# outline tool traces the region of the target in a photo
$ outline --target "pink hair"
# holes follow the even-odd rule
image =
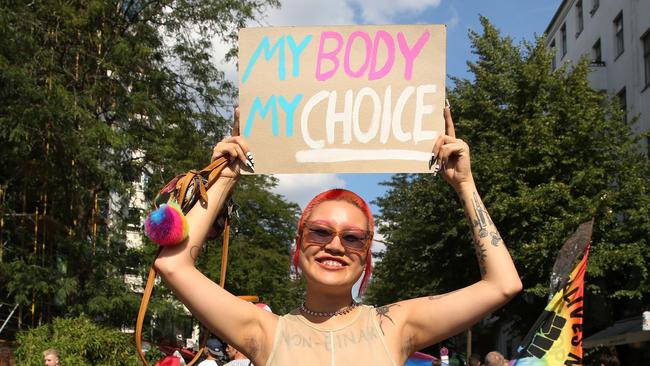
[[[368,231],[374,234],[374,219],[369,207],[365,201],[358,195],[351,191],[343,189],[332,189],[321,193],[316,196],[308,203],[303,211],[298,223],[298,233],[296,237],[296,243],[294,252],[292,256],[292,264],[297,273],[299,266],[299,259],[302,235],[302,230],[305,220],[309,217],[316,206],[326,201],[343,201],[351,203],[361,209],[368,221]],[[366,257],[366,263],[364,273],[359,290],[358,295],[360,296],[365,292],[372,270],[372,257],[370,254],[370,244]]]

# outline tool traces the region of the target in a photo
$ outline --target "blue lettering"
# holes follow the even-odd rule
[[[286,134],[288,137],[293,136],[293,131],[294,113],[304,94],[297,94],[291,102],[288,102],[284,97],[280,96],[279,101],[280,105],[285,112],[286,116]]]
[[[279,59],[278,64],[279,68],[278,72],[280,81],[285,79],[285,61],[284,40],[284,36],[281,36],[276,43],[271,49],[270,46],[270,42],[267,36],[264,36],[258,47],[255,51],[251,57],[243,75],[242,80],[242,84],[246,82],[249,77],[251,72],[261,53],[264,51],[264,56],[267,61],[274,55],[275,51],[279,49]]]
[[[287,35],[287,40],[292,53],[293,64],[292,73],[294,77],[299,77],[299,59],[300,55],[312,39],[312,35],[307,35],[297,47],[292,35]]]
[[[272,114],[272,130],[273,136],[277,136],[279,132],[278,123],[278,116],[276,104],[276,96],[270,96],[265,106],[262,106],[262,103],[259,97],[256,97],[247,119],[246,124],[244,131],[244,137],[249,137],[251,132],[253,120],[257,111],[259,111],[261,118],[264,119],[268,113],[270,107],[271,108]]]

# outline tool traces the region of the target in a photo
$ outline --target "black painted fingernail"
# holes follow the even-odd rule
[[[429,162],[429,168],[428,168],[430,171],[434,163],[435,159],[435,155],[432,155],[432,156]]]

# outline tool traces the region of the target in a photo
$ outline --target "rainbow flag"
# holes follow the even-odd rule
[[[404,366],[431,366],[433,361],[437,360],[436,358],[430,355],[419,352],[416,352],[410,356],[406,362]]]
[[[565,287],[554,295],[521,347],[516,359],[510,361],[508,366],[564,366],[583,365],[582,337],[584,279],[590,246],[587,246],[583,258],[572,271]]]

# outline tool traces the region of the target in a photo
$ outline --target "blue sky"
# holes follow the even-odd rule
[[[476,59],[471,52],[468,34],[469,30],[481,31],[479,15],[486,16],[504,35],[508,35],[515,40],[533,40],[535,36],[543,33],[561,1],[557,0],[534,1],[526,0],[495,0],[491,1],[469,0],[464,1],[456,0],[283,0],[281,8],[268,11],[260,21],[250,26],[303,26],[326,25],[367,24],[419,24],[426,23],[447,25],[447,75],[464,78],[472,78],[467,69],[467,62]],[[280,183],[276,191],[290,200],[303,206],[309,198],[323,190],[338,187],[346,188],[356,192],[369,202],[382,195],[387,188],[378,183],[391,179],[389,174],[316,174],[314,175],[278,175]],[[233,66],[225,64],[226,74],[234,80],[238,79]],[[220,57],[219,45],[215,45],[215,59]],[[378,213],[377,209],[373,206],[373,212]]]

